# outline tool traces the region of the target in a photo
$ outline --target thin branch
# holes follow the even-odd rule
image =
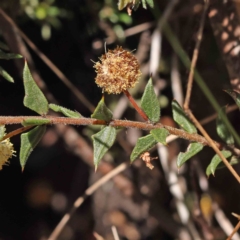
[[[229,237],[228,236],[227,240],[231,240],[234,235],[238,230],[240,227],[240,220],[237,225],[235,227],[233,231]]]
[[[114,240],[120,240],[117,230],[115,226],[112,226],[111,229],[113,234]]]
[[[207,10],[209,5],[209,1],[207,0],[205,0],[204,10],[203,10],[201,19],[200,24],[199,30],[198,31],[196,44],[193,53],[193,55],[191,63],[189,76],[188,79],[187,89],[185,101],[183,107],[185,108],[183,109],[188,109],[189,107],[190,100],[192,88],[193,83],[194,71],[198,57],[200,45],[201,43],[203,32]]]
[[[35,126],[27,126],[25,127],[19,128],[5,135],[0,141],[4,141],[4,140],[20,134],[32,128],[33,127]]]
[[[88,197],[92,195],[97,189],[103,185],[112,178],[126,169],[128,165],[125,163],[123,163],[121,164],[110,172],[101,178],[87,189],[86,190],[83,196],[77,198],[73,205],[71,210],[63,216],[63,217],[59,223],[55,228],[49,237],[48,240],[56,240],[68,222],[73,215],[76,211],[83,203],[86,199]]]
[[[126,91],[125,89],[124,93],[131,103],[135,109],[139,114],[145,121],[149,121],[149,120],[146,114],[137,104],[127,89]]]
[[[115,127],[132,128],[136,128],[149,131],[153,129],[164,128],[171,134],[176,135],[182,138],[192,142],[199,142],[205,145],[211,146],[206,139],[202,136],[198,134],[192,134],[180,129],[158,123],[153,125],[152,123],[146,122],[142,122],[123,120],[112,120],[109,122],[102,120],[95,119],[89,118],[79,118],[57,117],[48,115],[43,117],[38,116],[34,117],[35,116],[20,116],[14,117],[4,116],[0,116],[0,124],[6,125],[13,124],[20,124],[24,121],[29,119],[44,120],[48,119],[49,121],[48,125],[56,124],[73,125],[102,125]],[[222,146],[219,142],[214,142],[217,147],[221,148]]]
[[[215,143],[210,137],[203,127],[202,126],[191,112],[190,110],[186,110],[187,113],[190,118],[195,125],[203,135],[208,142],[209,144],[213,149],[219,156],[223,162],[229,170],[239,183],[240,183],[240,178],[236,171],[234,169],[223,155],[219,149],[219,148]]]

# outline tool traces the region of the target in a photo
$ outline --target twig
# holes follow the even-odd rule
[[[76,211],[82,204],[86,199],[88,197],[93,194],[96,190],[112,178],[118,174],[126,169],[128,165],[125,163],[123,163],[121,164],[110,172],[104,176],[86,190],[83,196],[79,197],[74,203],[72,208],[69,212],[65,214],[59,223],[55,228],[49,237],[48,240],[56,240],[70,219]]]
[[[188,109],[189,107],[190,100],[192,88],[193,82],[194,71],[198,57],[200,45],[201,43],[203,32],[205,21],[207,10],[209,5],[209,1],[207,0],[205,0],[204,10],[203,10],[201,19],[200,24],[199,30],[198,31],[196,44],[193,53],[193,55],[191,63],[189,76],[188,79],[187,89],[185,101],[183,107],[185,108],[183,109]]]
[[[5,139],[10,138],[17,135],[30,129],[35,126],[27,126],[25,127],[19,128],[9,133],[3,137],[0,141],[4,141]]]
[[[13,124],[20,124],[24,121],[29,119],[44,120],[48,119],[49,121],[48,125],[56,124],[73,125],[102,125],[115,127],[132,128],[136,128],[149,131],[155,129],[161,128],[165,128],[171,134],[179,136],[181,138],[194,142],[199,142],[205,145],[211,146],[206,139],[202,136],[198,134],[192,134],[180,129],[158,123],[154,125],[148,122],[142,122],[123,120],[112,120],[109,122],[102,120],[95,119],[89,118],[77,118],[59,117],[51,116],[47,115],[43,117],[37,116],[20,116],[14,117],[4,116],[6,117],[0,116],[0,124],[6,125]],[[218,146],[220,149],[222,145],[218,142],[214,142]]]
[[[233,236],[238,230],[240,227],[240,220],[237,225],[235,227],[233,231],[229,237],[228,236],[227,240],[231,240]]]
[[[111,227],[114,239],[115,240],[120,240],[117,230],[115,226],[113,226]]]
[[[145,121],[149,121],[149,120],[147,116],[143,110],[139,107],[131,95],[128,90],[125,90],[124,93],[127,97],[135,109],[139,114]]]
[[[236,171],[234,169],[223,155],[219,149],[216,145],[214,141],[212,140],[208,134],[195,117],[191,112],[190,110],[186,110],[187,113],[190,118],[195,125],[203,135],[208,142],[209,144],[213,149],[219,156],[223,162],[229,170],[239,183],[240,183],[240,178]]]

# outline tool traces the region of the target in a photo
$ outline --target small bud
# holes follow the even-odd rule
[[[103,92],[118,94],[130,88],[133,88],[138,81],[141,75],[140,67],[138,62],[135,56],[130,52],[125,50],[121,47],[117,47],[117,48],[113,50],[109,50],[106,54],[102,55],[99,62],[95,63],[94,68],[96,68],[97,75],[95,79],[97,85],[103,89]]]

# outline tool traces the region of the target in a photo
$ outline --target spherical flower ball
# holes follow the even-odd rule
[[[102,55],[99,62],[95,63],[94,68],[96,69],[97,75],[95,79],[96,84],[103,89],[103,92],[118,94],[130,88],[133,88],[138,81],[141,75],[140,67],[138,62],[135,56],[130,52],[125,50],[121,47],[117,47],[117,48],[113,50],[109,50],[106,54]]]
[[[0,142],[0,171],[2,168],[4,164],[5,166],[8,162],[9,158],[11,158],[13,156],[14,152],[15,152],[13,148],[13,144],[11,143],[9,139],[7,139],[5,140]]]

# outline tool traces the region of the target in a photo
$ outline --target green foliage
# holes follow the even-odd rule
[[[156,95],[153,88],[152,79],[150,78],[147,85],[146,85],[141,101],[141,106],[144,111],[150,120],[154,123],[158,122],[160,118],[160,105]]]
[[[49,104],[49,106],[48,104],[49,108],[56,112],[60,112],[61,113],[65,116],[73,118],[80,118],[82,117],[80,113],[73,111],[61,106],[54,104]]]
[[[197,133],[197,129],[196,128],[193,124],[188,118],[181,107],[176,100],[173,100],[172,103],[173,119],[186,131],[190,133]]]
[[[93,150],[94,158],[94,162],[95,168],[96,170],[100,161],[104,155],[113,144],[116,138],[116,129],[112,127],[109,126],[102,129],[102,130],[92,136],[93,144],[94,152]]]
[[[188,160],[191,158],[203,149],[204,146],[200,143],[194,142],[196,143],[191,143],[188,147],[186,152],[180,152],[177,159],[177,166],[180,167]]]
[[[206,170],[206,174],[208,177],[212,174],[214,177],[215,173],[215,172],[218,166],[222,161],[218,154],[216,154],[212,159]],[[225,151],[221,151],[221,152],[225,158],[229,158],[232,154],[230,151],[224,150]]]
[[[46,115],[48,111],[48,104],[47,100],[44,95],[39,88],[32,77],[32,76],[28,67],[27,62],[25,62],[25,64],[23,74],[23,78],[25,93],[24,102],[24,106],[25,106],[36,112],[41,115]]]
[[[131,154],[130,159],[131,163],[138,157],[142,154],[150,149],[155,145],[156,145],[158,141],[156,140],[152,134],[149,134],[149,135],[139,138]]]
[[[49,124],[51,121],[48,119],[44,119],[30,118],[31,119],[27,119],[22,122],[22,125],[25,126],[38,125]]]
[[[153,0],[119,0],[118,7],[119,10],[121,10],[128,6],[130,6],[132,9],[137,10],[141,2],[142,2],[143,8],[146,9],[147,9],[147,4],[152,8],[154,7],[154,3]]]
[[[217,124],[216,128],[218,135],[225,143],[229,145],[233,145],[234,143],[234,139],[232,135],[228,129],[225,123],[222,119],[220,114],[218,114],[218,116],[216,120],[216,126]],[[225,108],[224,108],[222,110],[225,114]]]
[[[45,133],[46,129],[46,125],[41,125],[43,126],[38,126],[26,133],[21,134],[21,138],[20,157],[20,163],[23,171],[29,156],[33,150],[37,145]]]
[[[60,28],[61,26],[61,22],[59,18],[67,18],[71,17],[71,16],[70,12],[62,8],[60,8],[55,4],[55,0],[22,0],[20,1],[21,7],[28,17],[38,23],[41,27],[41,31],[43,39],[47,40],[50,39],[51,35],[51,26],[55,28]]]
[[[150,131],[150,132],[154,138],[155,140],[164,145],[168,144],[166,142],[166,137],[167,137],[169,133],[166,129],[162,128],[158,129],[155,129]]]
[[[0,75],[2,76],[8,81],[12,83],[14,82],[14,79],[10,76],[8,72],[6,72],[0,65]]]
[[[237,92],[233,90],[229,89],[225,90],[225,92],[226,92],[232,97],[239,108],[240,108],[240,94]]]
[[[108,106],[106,106],[104,101],[104,97],[102,97],[102,98],[98,104],[94,112],[91,116],[91,118],[95,118],[101,120],[108,121],[112,120],[113,115],[112,114],[111,110],[106,107]]]
[[[19,54],[10,53],[6,53],[1,50],[0,51],[0,59],[10,60],[11,59],[16,59],[21,58],[23,57]]]
[[[0,50],[0,59],[4,59],[7,60],[13,59],[22,58],[22,56],[18,54],[10,53],[5,53],[4,51]],[[8,72],[6,72],[0,65],[0,75],[8,81],[12,83],[14,82],[14,80]],[[7,50],[8,48],[4,43],[0,42],[0,48]]]

